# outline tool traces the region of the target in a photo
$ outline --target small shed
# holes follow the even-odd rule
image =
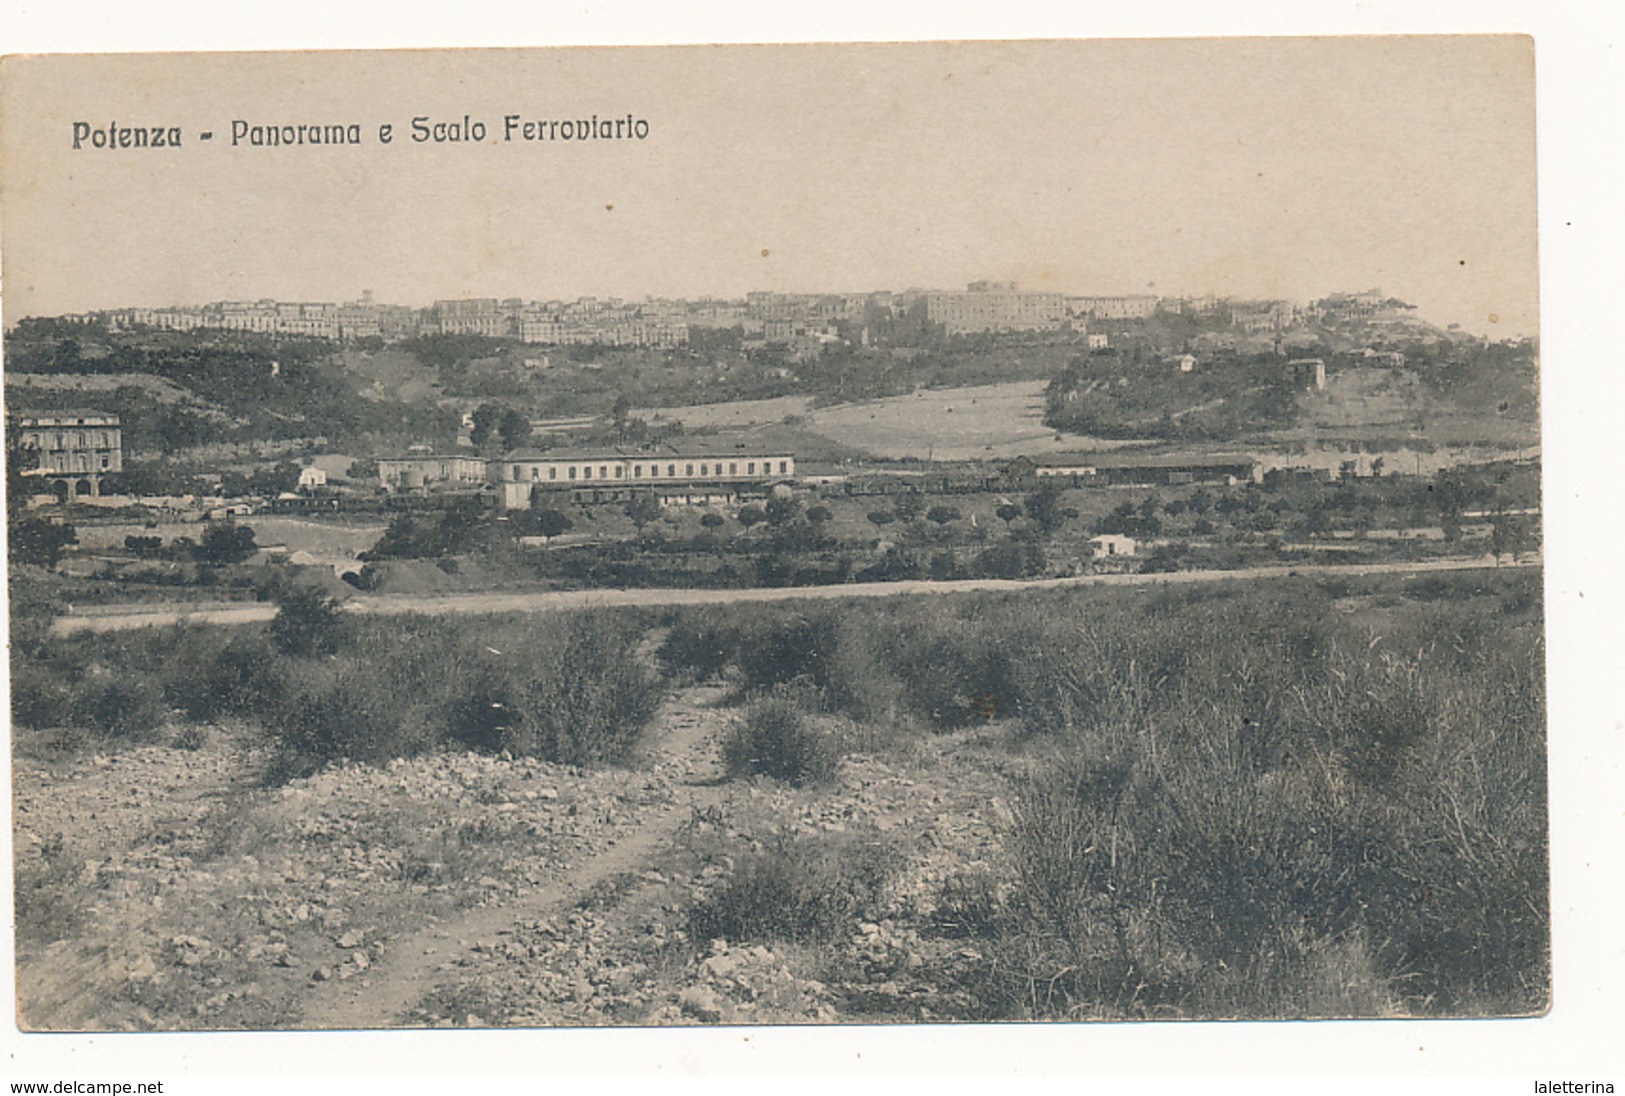
[[[1102,534],[1091,538],[1090,543],[1093,549],[1093,555],[1096,560],[1135,556],[1136,541],[1129,536],[1118,534]]]

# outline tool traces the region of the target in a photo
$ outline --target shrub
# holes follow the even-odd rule
[[[860,921],[879,917],[888,884],[897,872],[900,857],[891,846],[845,834],[795,839],[779,836],[760,851],[740,857],[727,881],[688,911],[688,933],[696,940],[822,942],[849,935]]]
[[[1040,645],[1037,659],[1014,658],[1026,722],[1053,742],[1056,754],[1023,788],[1003,842],[1013,889],[983,989],[992,1015],[1154,1015],[1165,1009],[1204,1015],[1382,1015],[1396,1010],[1529,1012],[1544,1002],[1546,918],[1539,656],[1512,631],[1476,628],[1494,609],[1452,605],[1447,621],[1414,614],[1386,631],[1402,654],[1387,654],[1368,638],[1357,647],[1318,623],[1304,626],[1310,594],[1299,590],[1234,598],[1184,594],[1145,603],[1144,620],[1110,619],[1079,627],[1070,642]]]
[[[959,871],[945,879],[939,888],[931,920],[936,931],[949,938],[994,938],[1005,928],[1006,914],[999,893],[998,879],[988,869]]]
[[[424,681],[398,659],[371,665],[352,658],[310,663],[286,693],[272,701],[265,717],[283,751],[276,769],[280,775],[302,775],[338,758],[375,763],[427,752],[438,744],[439,736]]]
[[[838,768],[839,748],[832,736],[816,726],[793,701],[784,696],[771,696],[751,703],[723,743],[723,759],[731,774],[762,774],[798,785],[823,782],[833,779]]]
[[[19,517],[8,523],[8,557],[15,564],[28,564],[53,569],[60,561],[67,548],[77,543],[77,533],[72,525],[29,517]]]
[[[573,764],[617,761],[629,755],[661,700],[661,684],[632,653],[639,634],[626,619],[592,611],[569,614],[561,628],[555,620],[357,622],[354,644],[331,659],[305,663],[267,707],[265,718],[284,750],[282,772],[297,774],[340,756],[373,763],[450,746],[513,753]]]
[[[746,689],[759,690],[787,684],[804,677],[818,686],[828,680],[827,662],[839,642],[833,616],[827,609],[793,614],[763,613],[750,620],[742,631],[737,657]]]
[[[38,729],[64,725],[70,721],[72,706],[72,678],[67,671],[47,660],[14,657],[11,675],[11,705],[12,717],[18,726]]]
[[[85,888],[80,880],[80,866],[67,851],[59,834],[43,841],[32,850],[19,849],[15,858],[14,884],[15,890],[14,928],[18,944],[42,947],[72,936],[85,919]]]
[[[720,612],[708,610],[695,610],[677,615],[656,651],[657,660],[668,673],[690,672],[699,681],[718,676],[736,659],[739,646],[739,629],[732,620],[724,620]]]
[[[251,527],[228,522],[224,524],[209,525],[196,548],[196,555],[199,562],[214,565],[241,563],[249,558],[257,549],[254,532]]]
[[[70,718],[74,722],[114,738],[137,737],[152,731],[161,724],[166,714],[160,682],[141,676],[110,674],[81,682],[75,687],[70,707]]]
[[[338,650],[343,638],[343,625],[337,600],[312,587],[295,587],[281,590],[277,595],[278,613],[269,626],[270,641],[282,653],[298,656],[309,656],[331,654]]]
[[[195,719],[211,720],[226,715],[250,716],[265,711],[291,687],[289,667],[273,648],[263,631],[249,630],[190,629],[182,627],[173,634],[166,661],[178,671],[164,675],[165,700]]]
[[[510,672],[509,684],[518,712],[512,728],[504,735],[503,747],[519,755],[539,756],[558,762],[585,764],[623,760],[629,756],[661,701],[662,685],[632,653],[639,635],[623,619],[598,612],[580,612],[569,616],[561,642],[539,644],[538,658]]]

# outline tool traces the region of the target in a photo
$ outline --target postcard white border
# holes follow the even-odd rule
[[[552,8],[474,2],[365,4],[288,0],[256,9],[193,0],[143,5],[5,0],[0,6],[0,42],[8,52],[660,44],[668,43],[1386,33],[1530,33],[1536,37],[1541,209],[1543,383],[1556,973],[1556,1003],[1551,1016],[1531,1021],[765,1029],[345,1035],[29,1036],[0,1025],[0,1079],[472,1075],[821,1073],[1043,1076],[1482,1076],[1625,1080],[1625,1057],[1616,1050],[1625,950],[1621,943],[1621,669],[1618,472],[1615,418],[1624,403],[1619,358],[1620,153],[1617,140],[1622,19],[1614,4],[1583,4],[1552,12],[1534,3],[1234,3],[1208,8],[1174,3],[912,4],[890,9],[854,1],[799,5],[598,3]],[[0,943],[0,983],[13,1001],[10,936]],[[345,1086],[344,1091],[387,1091],[376,1081]],[[10,858],[9,825],[0,850]]]

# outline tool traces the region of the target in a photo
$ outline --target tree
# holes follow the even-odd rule
[[[701,516],[700,521],[701,525],[709,529],[721,528],[725,523],[725,518],[720,514],[713,512],[707,512]]]
[[[564,534],[573,528],[573,521],[564,513],[556,509],[539,507],[534,504],[531,514],[531,528],[535,530],[535,534],[542,536],[549,542],[553,537]]]
[[[1492,514],[1492,549],[1497,563],[1503,555],[1507,555],[1515,562],[1519,556],[1534,551],[1539,544],[1534,525],[1523,515],[1503,513]]]
[[[471,416],[470,441],[476,447],[482,447],[502,419],[502,409],[496,404],[486,403],[477,408]]]
[[[924,498],[917,494],[911,492],[898,495],[893,503],[893,508],[899,520],[911,521],[918,517],[924,512],[926,505]]]
[[[301,472],[300,466],[292,461],[282,461],[270,468],[256,469],[248,480],[248,493],[259,495],[263,497],[274,497],[280,494],[293,491],[298,485]]]
[[[649,523],[658,519],[663,509],[657,497],[650,491],[640,491],[625,505],[624,512],[635,524],[640,534]]]
[[[27,474],[41,467],[38,448],[21,446],[16,440],[17,435],[9,430],[6,457],[6,497],[9,559],[13,562],[52,568],[59,562],[67,547],[77,543],[77,533],[72,525],[44,520],[24,515],[27,497],[40,481]]]
[[[953,506],[939,505],[931,508],[926,515],[929,520],[941,526],[945,526],[954,521],[959,520],[962,516],[961,511]]]
[[[770,523],[781,528],[791,523],[800,512],[801,506],[799,500],[792,495],[784,494],[775,494],[767,500],[765,514]]]
[[[762,508],[754,505],[742,508],[736,516],[741,525],[748,529],[755,525],[767,520],[767,514]]]
[[[12,518],[8,523],[8,551],[11,562],[51,568],[59,562],[67,547],[77,543],[77,533],[72,525],[28,517]]]
[[[1027,513],[1034,519],[1045,533],[1053,533],[1065,520],[1067,515],[1060,506],[1062,495],[1061,489],[1055,485],[1047,483],[1042,485],[1028,495],[1025,501]]]
[[[807,521],[816,524],[822,524],[831,520],[833,516],[832,511],[826,506],[821,504],[810,507],[806,513]]]
[[[883,510],[870,511],[866,516],[870,522],[878,527],[892,523],[897,520],[897,516],[893,511]]]
[[[205,531],[195,551],[199,562],[212,565],[234,564],[243,562],[257,550],[254,531],[251,527],[228,522],[209,526]]]
[[[1016,519],[1022,516],[1023,512],[1021,507],[1015,504],[1007,502],[1001,504],[996,508],[995,513],[1006,525],[1008,530],[1011,523]]]
[[[503,413],[499,422],[498,431],[505,451],[519,448],[531,440],[532,428],[529,417],[516,410],[510,409]]]
[[[343,622],[340,617],[339,602],[313,587],[287,587],[277,594],[278,612],[268,629],[274,646],[284,653],[297,656],[309,656],[335,653],[341,644],[343,633]]]

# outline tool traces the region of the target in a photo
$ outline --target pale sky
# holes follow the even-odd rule
[[[223,299],[350,300],[371,288],[379,301],[422,305],[440,297],[739,296],[749,290],[840,291],[960,286],[983,277],[1068,292],[1313,297],[1376,286],[1419,305],[1423,317],[1497,335],[1533,333],[1537,327],[1533,49],[1525,37],[1241,39],[899,45],[21,58],[7,61],[0,138],[6,319],[130,305],[190,304]],[[504,114],[536,120],[636,116],[649,122],[647,140],[503,142]],[[254,124],[360,123],[361,147],[231,147],[232,121]],[[180,126],[181,149],[72,149],[75,121],[100,129],[118,124]],[[413,144],[412,116],[485,122],[484,144]],[[392,145],[377,143],[383,123],[395,126]]]

